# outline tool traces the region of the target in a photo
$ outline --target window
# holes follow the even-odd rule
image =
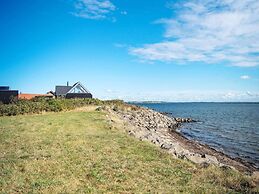
[[[76,85],[76,86],[71,89],[68,93],[88,93],[88,92],[84,87],[79,84]]]

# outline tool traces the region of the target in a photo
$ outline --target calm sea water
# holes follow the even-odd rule
[[[195,123],[187,123],[182,125],[180,132],[189,139],[197,140],[225,153],[233,157],[238,157],[253,163],[259,168],[259,103],[136,103],[137,105],[147,107],[157,111],[170,113],[174,117],[189,117],[199,121]]]

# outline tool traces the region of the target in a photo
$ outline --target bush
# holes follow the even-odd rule
[[[31,100],[20,100],[14,101],[10,104],[0,104],[0,116],[10,116],[22,114],[40,113],[43,112],[57,112],[75,109],[75,108],[82,107],[88,105],[102,105],[106,102],[96,99],[51,99],[39,98],[35,98]]]

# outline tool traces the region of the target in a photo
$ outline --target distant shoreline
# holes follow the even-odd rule
[[[133,104],[156,104],[156,103],[158,104],[163,103],[168,104],[172,104],[176,103],[174,104],[185,103],[212,103],[227,104],[259,104],[259,102],[209,102],[211,101],[205,102],[183,102],[185,101],[181,102],[176,102],[160,101],[126,101],[126,103]]]

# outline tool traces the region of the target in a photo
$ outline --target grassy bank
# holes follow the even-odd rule
[[[170,155],[150,144],[139,141],[129,136],[120,129],[116,128],[116,124],[111,125],[107,119],[106,113],[97,111],[79,112],[74,111],[72,112],[48,113],[40,115],[24,115],[9,117],[0,117],[0,191],[3,193],[35,193],[39,192],[48,193],[73,193],[77,192],[88,193],[157,193],[211,193],[244,192],[250,190],[251,182],[248,177],[242,175],[235,171],[227,169],[221,169],[217,167],[201,168],[189,162],[177,159],[173,159]]]

